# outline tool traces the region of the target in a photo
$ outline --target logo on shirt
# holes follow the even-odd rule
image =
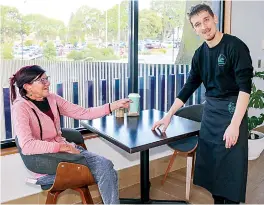
[[[218,58],[218,66],[224,66],[225,65],[227,60],[225,56],[222,54],[220,54]]]
[[[234,114],[236,108],[236,104],[233,102],[229,102],[228,106],[228,110],[230,114]]]

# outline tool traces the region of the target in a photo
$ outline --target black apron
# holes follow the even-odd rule
[[[225,141],[223,141],[223,136],[227,127],[228,127],[230,123],[235,110],[237,97],[234,96],[226,98],[220,98],[206,97],[206,102],[204,108],[196,155],[195,171],[194,176],[194,184],[204,187],[214,195],[221,196],[236,202],[245,202],[246,189],[248,165],[248,129],[247,114],[245,114],[240,126],[239,135],[237,143],[229,149],[225,148]]]

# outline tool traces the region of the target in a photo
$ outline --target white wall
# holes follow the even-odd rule
[[[259,59],[262,59],[262,67],[260,70],[264,71],[264,48],[262,48],[262,41],[264,41],[264,1],[241,1],[234,0],[232,3],[231,29],[231,34],[236,36],[245,42],[249,48],[251,55],[253,63],[254,68],[257,69],[257,63]],[[255,83],[258,89],[264,90],[264,80],[254,80]],[[260,113],[264,113],[264,110],[250,109],[249,111],[249,115],[259,115]]]
[[[22,161],[19,154],[11,154],[13,155],[1,156],[1,203],[5,202],[26,196],[41,192],[41,188],[39,186],[25,183],[26,178],[34,176],[31,172],[27,170]],[[93,138],[95,139],[86,140],[86,144],[89,151],[96,153],[105,157],[111,160],[114,164],[116,170],[122,169],[139,164],[139,153],[131,154],[127,153],[114,145],[111,144],[102,139],[98,138]],[[172,151],[165,145],[150,150],[150,160],[157,159],[172,154]]]

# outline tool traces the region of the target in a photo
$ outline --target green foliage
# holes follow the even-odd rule
[[[151,49],[149,50],[149,54],[155,54],[160,53],[164,54],[168,51],[166,49],[162,48],[158,49]]]
[[[128,21],[129,1],[124,0],[120,4],[116,4],[111,8],[103,12],[97,9],[89,7],[85,5],[80,7],[76,12],[72,13],[67,28],[62,21],[54,19],[38,14],[21,15],[16,7],[1,6],[1,33],[2,41],[11,42],[25,38],[29,35],[33,35],[37,43],[46,42],[50,40],[54,41],[58,36],[63,42],[75,44],[78,42],[83,42],[89,39],[100,39],[104,41],[107,35],[108,42],[118,42],[120,37],[120,41],[127,42],[128,40]],[[152,0],[151,7],[152,8],[139,12],[139,38],[143,40],[148,38],[153,39],[162,39],[170,37],[172,33],[172,28],[179,27],[183,25],[185,1],[180,1]],[[119,27],[119,20],[120,22],[120,30]]]
[[[151,51],[149,50],[145,50],[143,51],[139,51],[139,55],[150,55],[151,53]]]
[[[74,50],[70,52],[67,56],[68,59],[78,60],[82,60],[88,57],[87,55],[88,53],[84,51],[76,51]]]
[[[161,17],[159,17],[155,11],[147,10],[142,10],[139,14],[139,39],[143,40],[146,39],[159,39],[162,31],[162,21]]]
[[[83,51],[72,51],[68,54],[67,58],[69,59],[76,60],[89,60],[93,59],[94,60],[114,60],[119,58],[116,55],[115,57],[114,51],[110,48],[98,48],[94,47],[91,45],[89,45],[88,48]]]
[[[72,36],[68,41],[70,44],[75,45],[78,43],[78,40],[76,36]]]
[[[55,40],[58,35],[62,40],[64,38],[67,30],[63,22],[62,21],[50,18],[47,17],[39,14],[30,14],[25,16],[24,17],[24,24],[27,25],[30,32],[35,34],[35,38],[38,40],[44,40],[42,41],[51,40]]]
[[[172,1],[164,0],[152,0],[151,3],[151,10],[156,12],[157,15],[161,17],[162,20],[161,25],[162,23],[162,29],[161,34],[162,40],[164,40],[169,37],[172,33],[172,29],[178,27],[182,27],[184,22],[185,12],[185,8],[186,4],[185,1],[175,1],[177,0]]]
[[[249,107],[251,108],[264,109],[264,91],[262,90],[257,89],[254,83],[252,83],[252,91],[250,96]],[[260,114],[260,116],[259,117],[255,116],[249,117],[248,120],[249,131],[250,131],[260,125],[264,122],[264,114]],[[260,78],[264,80],[264,72],[255,72],[254,75],[255,78]]]
[[[264,92],[261,90],[257,90],[255,85],[253,83],[252,87],[252,91],[250,97],[249,107],[262,109],[263,107],[264,109]]]
[[[255,72],[254,76],[260,78],[264,80],[264,71],[260,72]]]
[[[119,5],[117,4],[107,11],[107,33],[108,41],[118,41],[118,22],[120,18],[120,40],[123,41],[127,41],[128,25],[128,15],[129,5],[129,1],[122,1],[120,4],[120,10],[119,9]],[[104,19],[103,27],[104,31],[104,36],[102,37],[105,37],[106,32],[105,28],[106,29],[105,25],[106,13],[104,13],[102,17],[102,19]]]
[[[29,46],[33,45],[33,40],[28,40],[27,41],[26,40],[24,44],[25,46]]]
[[[50,42],[46,43],[46,44],[43,51],[45,59],[50,60],[54,60],[56,57],[56,49],[53,43],[54,42]]]
[[[249,131],[253,130],[255,128],[260,125],[264,122],[264,114],[261,113],[259,117],[254,116],[250,117],[248,117],[248,125],[249,127],[248,126]]]
[[[9,43],[14,41],[15,37],[20,33],[21,29],[21,15],[18,10],[18,9],[14,7],[4,6],[0,5],[1,13],[1,41],[2,43],[9,42]]]
[[[85,35],[87,35],[98,36],[102,29],[102,24],[104,25],[101,12],[97,9],[91,8],[87,6],[82,6],[75,12],[77,13],[72,13],[69,23],[69,35],[71,39],[73,36],[77,36],[81,39],[79,40],[84,39]],[[79,39],[77,39],[78,43]]]
[[[1,58],[4,59],[13,59],[12,48],[12,44],[8,43],[3,43],[5,44],[1,44]]]
[[[190,64],[194,53],[197,48],[202,44],[203,40],[198,36],[197,36],[192,27],[187,17],[182,18],[184,19],[183,34],[180,47],[179,52],[176,59],[176,64]],[[196,1],[198,0],[194,1],[186,1],[186,11],[183,13],[187,13],[193,5],[195,5],[199,3],[202,3],[202,1]],[[209,5],[210,5],[211,2],[203,2],[205,3]]]

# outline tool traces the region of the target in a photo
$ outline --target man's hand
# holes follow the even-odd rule
[[[224,140],[226,141],[225,146],[227,148],[231,148],[231,146],[234,146],[237,142],[239,134],[239,126],[231,123],[227,128],[224,134],[223,139]]]
[[[73,154],[78,154],[81,152],[79,150],[72,146],[68,144],[62,144],[61,146],[60,144],[60,148],[59,152],[65,152]]]
[[[154,123],[153,128],[152,126],[152,130],[156,130],[154,129],[161,127],[159,126],[163,126],[162,132],[165,132],[167,128],[168,127],[171,120],[171,116],[169,115],[164,116],[161,120],[160,120]]]

